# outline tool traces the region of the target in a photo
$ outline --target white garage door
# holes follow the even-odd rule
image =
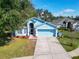
[[[54,36],[55,32],[53,29],[38,29],[37,36]]]

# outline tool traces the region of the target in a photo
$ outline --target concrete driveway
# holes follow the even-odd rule
[[[57,39],[58,38],[52,37],[38,37],[35,50],[34,57],[33,59],[72,59],[70,55],[68,55],[68,54],[64,49]]]

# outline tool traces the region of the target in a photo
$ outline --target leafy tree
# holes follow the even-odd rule
[[[47,10],[39,9],[37,9],[37,11],[38,17],[39,17],[45,20],[46,21],[50,21],[50,22],[55,18],[52,14],[52,13]]]
[[[31,17],[36,16],[36,14],[35,10],[32,5],[28,0],[0,0],[0,38],[3,33],[3,35],[7,34],[6,38],[8,36],[10,36],[8,34],[10,33],[11,36],[11,33],[15,31],[15,30],[20,28],[25,24],[23,23],[27,20],[26,19]]]
[[[79,16],[77,16],[76,15],[75,20],[79,20]]]
[[[66,17],[62,16],[58,16],[57,18],[65,19],[64,18]]]
[[[41,13],[43,12],[43,9],[37,9],[36,12],[37,12],[37,16],[40,17],[41,17]]]

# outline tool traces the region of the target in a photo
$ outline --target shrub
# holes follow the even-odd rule
[[[3,46],[7,44],[12,40],[8,38],[0,38],[0,46]]]

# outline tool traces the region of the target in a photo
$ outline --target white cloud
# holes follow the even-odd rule
[[[66,9],[62,12],[67,12],[65,13],[71,12],[75,12],[75,10],[71,9]]]
[[[56,16],[61,16],[70,15],[75,14],[73,13],[77,10],[71,9],[63,9],[65,10],[55,13]]]

